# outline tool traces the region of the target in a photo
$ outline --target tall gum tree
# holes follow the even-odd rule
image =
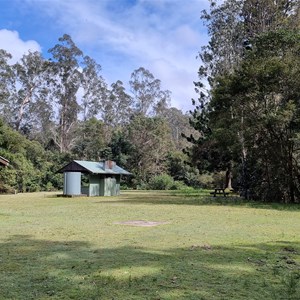
[[[162,103],[168,104],[170,100],[170,92],[161,89],[161,81],[155,78],[153,74],[148,70],[142,67],[138,69],[133,71],[131,75],[131,79],[129,82],[134,101],[135,111],[136,114],[147,115],[153,115],[157,106],[157,104]]]
[[[25,128],[32,129],[36,114],[41,115],[42,106],[42,102],[46,102],[47,96],[49,89],[47,82],[47,69],[49,65],[48,61],[44,60],[39,52],[30,52],[22,57],[20,61],[13,66],[15,72],[16,88],[17,89],[13,101],[14,110],[16,110],[15,121],[15,129],[19,131],[23,128],[26,132]],[[49,106],[47,106],[48,110]]]
[[[53,58],[53,64],[52,68],[54,81],[52,93],[56,101],[58,112],[58,127],[53,132],[54,140],[59,148],[60,152],[65,152],[69,151],[74,140],[72,133],[75,127],[80,107],[79,106],[76,95],[79,89],[81,81],[81,74],[79,69],[80,65],[79,59],[82,59],[83,53],[75,44],[69,35],[66,34],[59,38],[59,43],[49,50]]]
[[[100,112],[103,111],[104,102],[105,102],[108,96],[108,90],[107,85],[104,79],[101,74],[101,66],[93,59],[86,55],[83,60],[83,68],[81,74],[81,86],[83,90],[82,102],[83,120],[85,121],[89,119],[100,115]]]
[[[0,114],[5,121],[8,122],[11,120],[11,111],[9,108],[9,98],[11,94],[14,87],[14,73],[12,68],[9,64],[9,60],[13,57],[9,53],[2,49],[0,49],[0,78],[1,76],[0,85]]]

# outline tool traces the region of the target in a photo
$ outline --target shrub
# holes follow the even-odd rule
[[[157,190],[168,190],[175,184],[174,180],[170,175],[166,174],[160,174],[162,175],[158,175],[151,178],[148,184],[148,189]]]
[[[199,175],[199,179],[200,185],[202,188],[210,189],[214,187],[215,186],[213,174],[209,173],[207,173]]]
[[[183,190],[188,188],[184,182],[182,181],[174,181],[173,185],[170,187],[170,190]]]
[[[15,190],[9,186],[2,183],[0,183],[0,194],[11,194],[15,193]]]

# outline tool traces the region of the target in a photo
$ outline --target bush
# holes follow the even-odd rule
[[[0,194],[14,194],[15,192],[15,190],[9,186],[2,183],[0,183]]]
[[[151,178],[148,184],[148,189],[157,190],[169,190],[175,184],[174,180],[170,175],[166,174],[160,174],[162,175],[158,175]]]
[[[224,187],[225,185],[225,172],[223,171],[219,171],[221,172],[215,172],[213,175],[213,184],[217,187]]]
[[[214,188],[216,184],[214,182],[214,178],[213,174],[209,173],[207,173],[199,175],[199,180],[201,188],[209,189]]]
[[[170,188],[170,190],[183,190],[188,188],[184,182],[182,181],[174,181],[174,183]]]

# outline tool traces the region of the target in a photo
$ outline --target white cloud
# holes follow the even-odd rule
[[[29,51],[33,52],[36,51],[41,52],[41,48],[39,44],[35,41],[32,40],[24,41],[19,37],[19,33],[15,31],[5,30],[7,29],[4,29],[0,30],[0,49],[4,49],[5,50],[13,56],[11,60],[11,64],[19,60],[24,54],[29,52]]]
[[[195,98],[193,83],[197,78],[197,72],[200,62],[196,56],[202,45],[207,43],[206,31],[202,26],[200,15],[201,11],[209,6],[209,0],[140,0],[136,1],[114,0],[84,0],[51,0],[47,1],[33,0],[27,0],[26,3],[33,6],[43,14],[51,17],[56,26],[60,27],[63,33],[68,33],[79,47],[86,53],[92,56],[103,68],[103,75],[111,81],[122,80],[125,84],[133,70],[141,66],[148,68],[156,77],[161,80],[164,88],[171,90],[174,100],[172,104],[178,107],[188,109],[191,98]],[[125,73],[128,77],[123,79]]]

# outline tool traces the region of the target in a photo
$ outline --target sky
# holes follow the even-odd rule
[[[127,88],[132,72],[140,67],[147,69],[153,74],[155,78],[161,80],[162,89],[171,91],[171,105],[186,112],[192,108],[192,98],[197,99],[197,95],[194,90],[193,81],[197,81],[197,72],[201,62],[197,57],[199,50],[208,42],[207,31],[200,18],[201,10],[209,8],[209,0],[0,0],[0,49],[4,49],[13,55],[12,63],[21,58],[23,54],[29,51],[40,51],[45,58],[49,57],[48,50],[58,44],[58,39],[65,34],[69,34],[75,43],[85,54],[93,58],[102,68],[102,75],[109,85],[120,79]]]

